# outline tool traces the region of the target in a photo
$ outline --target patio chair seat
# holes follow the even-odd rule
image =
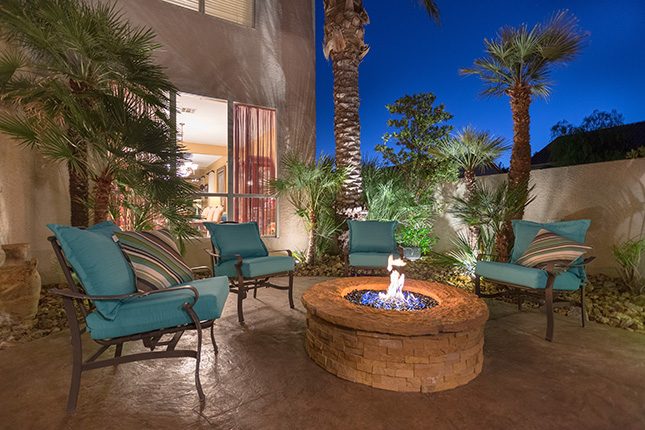
[[[192,303],[194,298],[190,291],[182,290],[176,292],[159,294],[121,301],[116,317],[112,320],[105,319],[99,312],[95,311],[89,314],[86,320],[89,332],[93,339],[109,339],[184,325],[193,323],[188,314],[182,307],[185,302]],[[199,293],[199,298],[193,309],[201,321],[215,319],[220,317],[229,292],[228,281],[226,277],[221,276],[207,279],[190,281],[180,285],[189,285],[195,287]]]
[[[248,258],[244,258],[241,268],[242,274],[245,278],[254,278],[266,275],[271,275],[279,273],[284,273],[293,271],[295,266],[295,260],[290,256],[263,256],[265,257]],[[215,273],[219,276],[227,276],[233,278],[237,277],[236,266],[237,260],[228,260],[216,266]]]
[[[517,264],[485,261],[479,261],[476,266],[475,273],[480,276],[492,281],[496,281],[535,289],[544,289],[546,286],[548,275],[546,271],[539,269],[522,266]],[[569,271],[561,273],[555,277],[553,288],[559,290],[575,291],[580,287],[582,280],[572,272]]]
[[[348,255],[350,266],[357,267],[382,268],[387,267],[388,261],[389,256],[394,255],[390,252],[385,253],[375,252],[355,252]]]

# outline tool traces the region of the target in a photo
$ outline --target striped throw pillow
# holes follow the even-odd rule
[[[166,229],[140,232],[116,232],[115,236],[121,248],[132,264],[137,280],[137,289],[145,291],[171,287],[194,279],[191,269],[185,264],[171,235]]]
[[[584,254],[592,249],[590,246],[565,238],[545,229],[540,229],[522,256],[517,260],[517,264],[529,267],[544,268],[548,263],[553,263],[557,271],[563,271],[572,263]]]

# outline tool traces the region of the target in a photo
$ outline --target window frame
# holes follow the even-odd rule
[[[205,12],[205,0],[198,0],[198,10],[196,10],[183,6],[173,3],[168,0],[160,0],[165,3],[188,10],[192,12],[195,12],[201,15],[213,18],[235,25],[239,26],[243,28],[251,29],[255,29],[257,20],[256,16],[257,6],[257,0],[249,0],[251,5],[252,11],[251,21],[249,25],[244,24],[231,20],[222,17],[217,15],[210,14]]]

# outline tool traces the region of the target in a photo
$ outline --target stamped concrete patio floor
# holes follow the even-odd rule
[[[591,323],[583,329],[574,318],[556,317],[555,342],[544,342],[545,316],[536,312],[517,312],[514,306],[489,300],[491,317],[486,327],[484,369],[480,376],[468,385],[449,391],[431,394],[389,392],[341,380],[315,365],[306,355],[303,344],[305,318],[299,298],[303,291],[317,281],[313,278],[296,278],[297,309],[289,310],[285,291],[259,290],[257,301],[250,297],[245,302],[246,327],[238,326],[234,299],[227,302],[224,317],[217,322],[216,333],[220,351],[216,358],[208,341],[202,353],[201,375],[207,400],[202,412],[193,383],[194,359],[171,359],[129,364],[84,373],[77,412],[68,418],[64,413],[70,374],[70,349],[66,332],[0,351],[0,428],[165,429],[221,428],[226,429],[560,429],[645,429],[645,336]],[[186,336],[181,342],[193,344],[194,337]]]

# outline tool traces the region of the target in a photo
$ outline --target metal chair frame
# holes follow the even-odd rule
[[[554,333],[554,305],[558,303],[567,303],[576,305],[581,308],[581,326],[585,328],[586,322],[585,291],[585,282],[582,282],[578,290],[555,290],[553,287],[557,274],[555,265],[549,264],[544,269],[547,273],[547,279],[543,294],[535,289],[524,286],[508,283],[492,279],[486,278],[487,281],[495,285],[505,288],[505,291],[491,294],[486,294],[481,292],[481,277],[476,274],[474,280],[475,294],[481,298],[492,298],[504,296],[515,295],[517,301],[518,311],[522,311],[522,306],[523,298],[527,296],[539,301],[544,301],[546,310],[547,324],[545,340],[552,341]],[[573,302],[569,300],[561,300],[556,296],[560,294],[574,292],[580,291],[580,302]],[[579,265],[567,267],[584,267],[596,258],[594,257],[588,257]]]
[[[237,306],[238,320],[240,324],[244,324],[243,300],[247,298],[247,292],[253,290],[253,298],[257,298],[257,290],[261,288],[270,288],[288,291],[288,297],[290,308],[294,309],[293,290],[293,281],[294,275],[293,271],[273,273],[269,276],[263,275],[263,276],[247,278],[243,276],[242,267],[244,261],[242,256],[235,254],[236,261],[235,265],[236,271],[236,276],[232,277],[229,276],[229,287],[230,291],[237,295]],[[219,252],[211,239],[212,249],[203,249],[211,257],[212,273],[216,276],[216,269],[221,258]],[[288,286],[283,286],[269,282],[269,278],[287,276],[288,278]],[[273,250],[272,253],[283,252],[292,257],[292,251],[288,249],[283,250]],[[234,221],[225,221],[220,224],[238,224]]]
[[[58,241],[53,236],[48,238],[62,269],[69,289],[65,290],[54,289],[49,292],[62,298],[71,335],[72,353],[72,376],[67,405],[68,414],[76,410],[82,372],[89,370],[132,362],[154,359],[188,357],[196,359],[195,376],[195,383],[201,405],[205,404],[205,396],[202,389],[199,372],[202,343],[202,329],[210,328],[211,341],[217,355],[218,349],[214,335],[214,319],[201,321],[194,310],[194,305],[199,299],[199,291],[191,286],[180,286],[159,290],[118,295],[94,296],[86,294],[82,286],[74,282],[73,269],[68,262]],[[93,339],[100,347],[94,354],[84,361],[81,335],[87,331],[86,316],[95,309],[91,302],[98,301],[131,299],[157,294],[162,294],[180,290],[191,291],[194,301],[184,303],[182,307],[193,323],[110,339]],[[175,349],[184,331],[195,330],[197,334],[197,350]],[[140,341],[151,351],[123,355],[123,343]],[[111,346],[115,346],[114,357],[97,361]],[[170,340],[162,340],[163,335],[172,334]],[[155,351],[156,347],[167,347],[160,351]],[[82,318],[78,320],[77,307]]]

